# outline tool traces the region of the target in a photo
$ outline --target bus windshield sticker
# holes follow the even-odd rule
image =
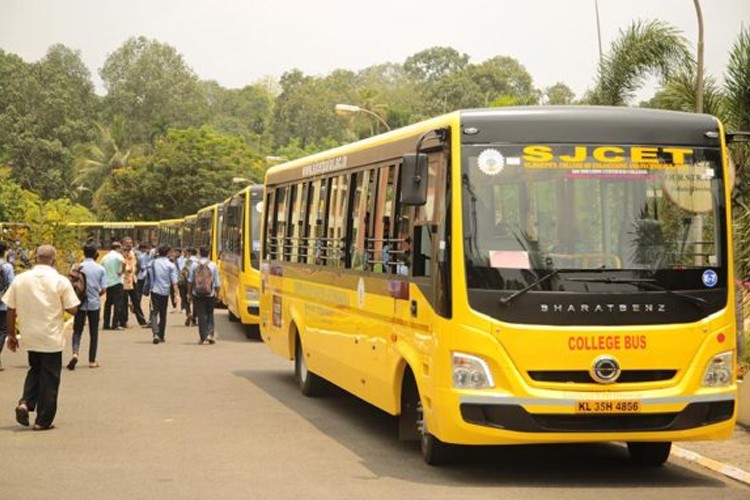
[[[496,149],[486,149],[480,153],[477,160],[480,170],[487,175],[496,175],[503,171],[505,164],[505,157]]]
[[[491,267],[496,268],[527,269],[531,268],[528,252],[524,251],[490,251],[489,254]]]
[[[702,280],[704,285],[709,288],[713,288],[718,282],[718,276],[716,272],[711,269],[707,269],[702,275]]]

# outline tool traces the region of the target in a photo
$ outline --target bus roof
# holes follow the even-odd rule
[[[471,110],[461,111],[462,143],[479,144],[491,142],[522,143],[652,144],[716,147],[720,145],[719,121],[711,115],[640,108],[597,106],[528,106]],[[477,130],[470,134],[465,132],[472,128]]]

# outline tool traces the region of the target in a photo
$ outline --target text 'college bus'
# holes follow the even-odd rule
[[[272,350],[295,361],[295,371],[303,393],[314,394],[324,378],[399,418],[401,437],[419,439],[426,462],[447,461],[452,445],[625,441],[634,460],[659,465],[668,458],[672,441],[729,438],[736,410],[736,357],[727,153],[722,125],[711,116],[639,109],[579,107],[535,107],[461,111],[270,169],[266,178],[266,213],[261,274],[261,334]]]

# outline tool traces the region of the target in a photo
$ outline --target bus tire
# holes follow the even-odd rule
[[[416,383],[412,374],[408,373],[405,377],[404,386],[402,392],[402,406],[399,421],[399,437],[403,440],[414,438],[419,441],[422,458],[428,465],[437,466],[450,463],[455,459],[456,447],[442,442],[429,432],[424,421],[422,403]]]
[[[295,343],[295,359],[294,364],[295,374],[295,378],[303,395],[310,397],[321,396],[324,392],[325,386],[324,380],[317,375],[309,371],[305,360],[304,351],[300,338],[297,335]]]
[[[259,325],[255,324],[249,325],[244,325],[244,332],[247,339],[257,341],[262,341],[262,336],[261,338],[260,332]]]
[[[670,454],[672,442],[627,442],[627,446],[631,460],[640,465],[655,467],[661,466],[666,462]]]

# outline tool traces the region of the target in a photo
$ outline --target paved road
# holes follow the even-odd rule
[[[121,332],[102,332],[100,369],[90,369],[82,362],[74,373],[64,370],[56,429],[48,432],[33,432],[15,425],[13,411],[25,372],[25,354],[2,353],[6,371],[0,373],[0,499],[258,499],[384,499],[524,498],[585,499],[618,498],[750,499],[749,488],[675,458],[658,471],[632,467],[623,448],[614,444],[575,446],[490,448],[468,452],[460,465],[434,469],[423,464],[415,447],[396,440],[396,420],[339,391],[318,400],[302,397],[293,383],[291,363],[273,356],[261,342],[247,341],[239,325],[228,323],[225,310],[216,312],[220,342],[215,345],[197,346],[197,330],[181,326],[178,314],[171,314],[166,344],[152,346],[148,331],[137,328]]]

